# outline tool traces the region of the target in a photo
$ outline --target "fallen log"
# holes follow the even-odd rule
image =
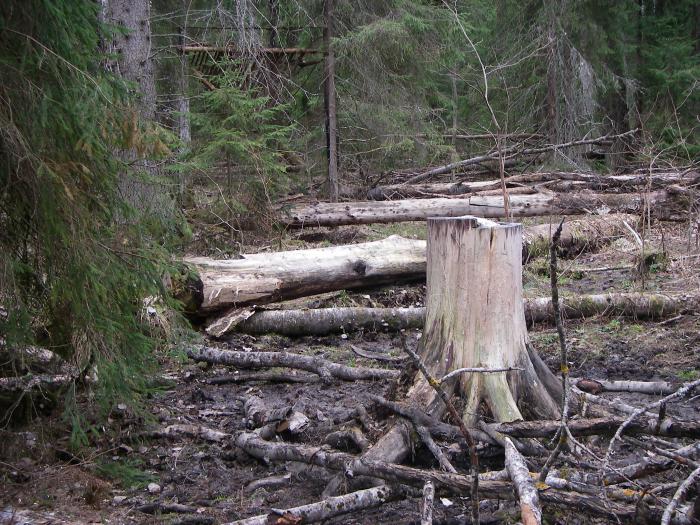
[[[676,391],[679,385],[663,381],[654,381],[650,382],[644,381],[613,381],[593,379],[582,379],[577,382],[577,387],[584,391],[596,394],[603,391],[610,392],[631,392],[655,395],[666,395]]]
[[[691,171],[680,171],[678,172],[656,173],[650,176],[637,174],[607,175],[571,172],[561,172],[525,173],[511,176],[504,179],[507,188],[521,188],[525,185],[546,183],[547,189],[568,190],[575,189],[579,191],[585,189],[600,191],[612,189],[632,189],[636,187],[649,185],[651,189],[660,189],[673,184],[692,184],[698,181],[699,173]],[[468,181],[416,184],[397,184],[375,187],[367,192],[367,198],[371,200],[390,200],[442,195],[458,195],[475,194],[491,190],[501,190],[501,179],[493,179],[482,181]]]
[[[225,525],[268,525],[272,523],[306,524],[324,521],[337,516],[378,506],[390,501],[405,497],[404,491],[386,486],[382,486],[361,490],[340,496],[330,498],[314,503],[287,509],[273,509],[270,513],[256,516],[232,522]]]
[[[187,350],[188,356],[195,361],[232,366],[239,368],[264,368],[281,367],[294,368],[318,374],[323,379],[329,380],[333,377],[349,381],[360,380],[371,380],[394,379],[398,377],[399,372],[394,370],[377,369],[362,367],[349,367],[320,358],[284,352],[246,352],[223,350],[211,347],[198,347]]]
[[[262,304],[342,289],[423,279],[425,274],[425,241],[414,241],[397,236],[392,236],[380,241],[326,248],[245,255],[243,259],[217,260],[201,257],[185,258],[184,262],[194,266],[198,274],[198,294],[189,301],[188,310],[203,314],[218,310],[255,304]],[[175,298],[181,298],[176,291]]]
[[[645,420],[636,420],[627,425],[625,434],[645,434],[677,437],[700,438],[700,421],[681,421],[668,418],[659,423],[655,419]],[[554,420],[540,420],[536,421],[520,421],[496,424],[493,428],[498,432],[513,437],[525,438],[550,437],[554,435],[561,425],[560,421]],[[625,421],[625,418],[607,417],[601,418],[575,419],[568,421],[568,427],[573,436],[585,436],[603,434],[614,434]]]
[[[401,308],[338,307],[317,309],[263,310],[257,311],[237,325],[231,325],[231,331],[256,335],[272,333],[289,336],[324,335],[362,330],[375,330],[398,331],[406,329],[422,328],[425,318],[425,307]],[[700,294],[626,293],[608,293],[610,294],[579,295],[562,298],[560,303],[564,317],[570,319],[586,318],[601,315],[613,317],[630,317],[636,319],[661,319],[682,313],[700,312]],[[553,321],[553,309],[550,297],[525,299],[524,304],[526,320],[530,324]]]
[[[289,207],[279,217],[280,224],[292,228],[319,226],[332,226],[415,221],[423,221],[431,217],[456,217],[468,215],[487,218],[502,218],[506,216],[503,197],[499,195],[487,196],[476,196],[456,199],[449,198],[410,199],[391,201],[369,201],[334,203],[317,203],[309,205],[297,205]],[[647,204],[654,217],[664,219],[677,219],[683,216],[682,210],[688,208],[683,201],[686,190],[672,186],[665,190],[656,191],[643,195],[636,193],[603,194],[597,193],[585,193],[514,195],[509,198],[509,210],[513,217],[525,217],[555,215],[578,215],[589,214],[599,209],[620,213],[639,213]]]

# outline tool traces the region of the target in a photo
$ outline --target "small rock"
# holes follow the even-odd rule
[[[113,505],[119,505],[126,501],[127,497],[122,495],[117,495],[119,496],[114,496],[112,502]]]
[[[149,483],[147,489],[150,494],[157,494],[161,492],[161,486],[156,483]]]
[[[344,333],[339,337],[344,340],[348,339],[348,335]]]

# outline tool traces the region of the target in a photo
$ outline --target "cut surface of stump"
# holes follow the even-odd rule
[[[454,370],[462,368],[519,368],[513,371],[493,373],[465,373],[445,382],[442,387],[464,396],[465,404],[463,418],[467,426],[474,427],[483,414],[499,422],[509,422],[528,418],[557,419],[560,415],[558,401],[561,397],[561,384],[529,344],[523,305],[522,282],[522,226],[518,224],[501,224],[473,217],[428,219],[426,321],[419,349],[421,359],[433,376],[439,378]],[[419,372],[408,394],[409,401],[437,417],[442,414],[443,408],[433,389]],[[388,457],[395,461],[404,456],[408,449],[407,439],[399,440],[401,425],[396,425],[367,453],[373,458]],[[397,443],[405,444],[406,448],[397,448]]]

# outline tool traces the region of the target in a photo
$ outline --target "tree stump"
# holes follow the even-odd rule
[[[522,420],[524,415],[538,419],[556,419],[561,416],[557,400],[561,399],[561,384],[529,344],[523,305],[522,286],[522,226],[518,224],[500,224],[485,219],[466,217],[428,219],[426,323],[419,347],[421,359],[433,376],[439,378],[456,369],[470,367],[502,368],[515,367],[523,370],[495,373],[466,373],[448,381],[442,386],[450,392],[458,392],[465,398],[464,419],[467,426],[474,426],[486,410],[489,416],[499,422]],[[397,462],[403,459],[410,448],[410,441],[402,424],[397,424],[367,452],[366,457]],[[442,403],[419,372],[407,396],[409,402],[419,406],[435,417],[440,417],[444,411]]]
[[[554,418],[559,417],[557,380],[533,352],[528,352],[528,337],[523,305],[522,282],[522,226],[518,224],[503,224],[471,217],[428,219],[426,323],[420,346],[422,360],[437,378],[452,370],[469,367],[499,368],[518,367],[521,371],[483,374],[479,373],[464,374],[458,379],[459,389],[466,399],[464,419],[467,426],[475,426],[481,406],[484,402],[495,421],[507,422],[522,419],[523,411],[535,418]],[[432,388],[420,378],[414,387],[414,393],[424,392],[423,399]]]

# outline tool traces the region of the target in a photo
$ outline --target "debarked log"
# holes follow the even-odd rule
[[[334,203],[321,203],[291,206],[280,213],[279,222],[290,228],[415,221],[423,221],[431,217],[456,217],[468,215],[487,218],[502,218],[506,216],[503,197],[498,195],[461,198],[410,199],[391,201],[369,201]],[[647,205],[655,218],[676,219],[681,217],[688,204],[687,191],[673,185],[665,190],[656,191],[643,195],[636,193],[603,194],[586,192],[557,194],[514,195],[509,198],[509,210],[513,217],[524,217],[554,215],[583,215],[602,209],[618,213],[638,213]]]
[[[198,297],[188,305],[188,310],[203,314],[214,311],[254,304],[258,305],[331,291],[382,284],[425,279],[425,242],[406,239],[399,236],[391,236],[383,240],[353,245],[301,250],[244,255],[242,259],[218,260],[202,257],[185,258],[184,262],[195,267],[200,283]]]
[[[334,378],[351,381],[358,380],[371,380],[394,379],[398,377],[399,372],[395,370],[379,369],[363,367],[350,367],[320,358],[284,352],[255,352],[233,351],[201,346],[189,349],[187,354],[195,361],[232,366],[239,368],[262,368],[281,367],[294,368],[315,373],[327,380]]]
[[[255,335],[274,333],[288,336],[323,335],[361,330],[376,330],[399,331],[405,329],[422,328],[425,320],[425,307],[399,308],[336,307],[338,308],[275,310],[258,310],[236,326],[231,327],[233,331]],[[634,293],[611,293],[603,294],[570,296],[560,300],[564,316],[569,319],[585,318],[600,315],[615,317],[629,317],[637,319],[661,319],[683,312],[690,313],[700,311],[700,295],[688,294]],[[553,311],[550,297],[528,299],[524,301],[525,314],[528,324],[553,321]]]

